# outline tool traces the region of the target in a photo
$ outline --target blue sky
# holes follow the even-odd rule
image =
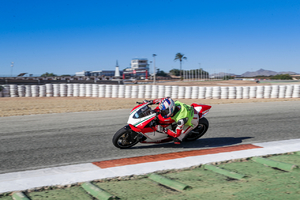
[[[152,54],[157,54],[156,61],[156,67],[167,72],[174,68],[179,69],[179,62],[174,62],[175,54],[179,52],[184,54],[188,58],[183,64],[183,69],[195,69],[200,67],[211,73],[218,72],[228,72],[237,74],[262,69],[280,71],[292,71],[300,73],[300,1],[296,0],[191,0],[184,1],[174,0],[116,1],[88,0],[84,1],[68,0],[0,0],[0,75],[11,75],[11,62],[15,62],[12,73],[16,75],[22,72],[39,75],[46,72],[58,74],[72,74],[85,70],[114,70],[117,59],[121,70],[128,67],[132,58],[138,57],[152,59]]]

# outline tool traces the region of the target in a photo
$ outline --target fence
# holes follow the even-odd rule
[[[150,99],[161,98],[169,96],[175,99],[229,99],[274,98],[299,98],[300,85],[283,85],[261,86],[243,86],[217,87],[219,86],[211,87],[187,86],[142,85],[110,85],[100,84],[102,85],[94,84],[67,84],[62,84],[29,85],[17,85],[13,84],[7,85],[3,85],[3,89],[0,93],[0,97],[91,97],[114,98],[139,98]]]

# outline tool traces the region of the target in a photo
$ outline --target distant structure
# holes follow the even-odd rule
[[[103,77],[115,77],[119,78],[121,77],[118,64],[118,61],[116,61],[116,66],[115,71],[111,70],[107,70],[91,71],[87,71],[77,72],[76,71],[75,76],[86,76]]]
[[[124,69],[123,74],[123,79],[130,78],[134,78],[147,79],[148,77],[149,72],[149,68],[148,59],[144,58],[133,58],[131,61],[131,68],[128,68]]]
[[[115,73],[115,75],[113,75],[117,78],[121,77],[120,76],[120,73],[118,63],[118,59],[116,62]]]
[[[133,58],[131,61],[131,67],[127,68],[122,71],[120,71],[118,63],[118,59],[116,62],[115,70],[106,70],[92,71],[88,71],[76,72],[75,75],[81,77],[86,76],[101,77],[105,77],[110,79],[113,78],[119,78],[128,79],[132,78],[139,79],[148,79],[149,72],[149,68],[148,59],[144,58]]]
[[[91,71],[83,71],[81,72],[75,72],[75,76],[90,76]]]
[[[97,71],[87,71],[77,72],[76,71],[75,76],[96,76],[94,77],[103,76],[112,76],[110,77],[114,76],[115,72],[116,71],[110,70],[101,70]]]

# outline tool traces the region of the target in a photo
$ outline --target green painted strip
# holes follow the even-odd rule
[[[130,112],[130,115],[137,110],[141,108],[142,107],[139,107]]]
[[[89,182],[84,182],[86,183],[81,184],[81,187],[91,195],[96,198],[100,200],[108,200],[115,199],[115,197],[109,193],[98,187]]]
[[[239,174],[234,172],[228,171],[212,165],[204,165],[204,169],[210,170],[217,173],[224,175],[231,178],[239,180],[243,178],[244,176],[245,178],[245,175]]]
[[[152,116],[150,117],[145,119],[139,122],[134,125],[136,127],[140,124],[148,120],[154,116]]]
[[[260,157],[253,157],[252,160],[261,164],[263,164],[271,167],[280,169],[284,171],[291,171],[295,168],[297,168],[297,165],[275,161],[268,159]]]
[[[12,198],[15,200],[30,200],[26,195],[21,192],[16,192],[12,194]]]
[[[191,187],[182,183],[172,180],[157,174],[154,173],[150,175],[149,176],[148,178],[154,181],[171,188],[177,190],[182,190],[191,189]]]

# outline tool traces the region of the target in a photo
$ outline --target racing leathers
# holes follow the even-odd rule
[[[197,112],[193,107],[178,101],[175,101],[175,107],[174,111],[171,116],[171,120],[172,118],[177,124],[176,128],[174,130],[163,128],[162,129],[164,132],[174,138],[174,140],[175,144],[179,144],[186,135],[192,130],[198,126],[199,120],[199,116]],[[162,99],[156,99],[151,102],[155,103],[160,103]]]

